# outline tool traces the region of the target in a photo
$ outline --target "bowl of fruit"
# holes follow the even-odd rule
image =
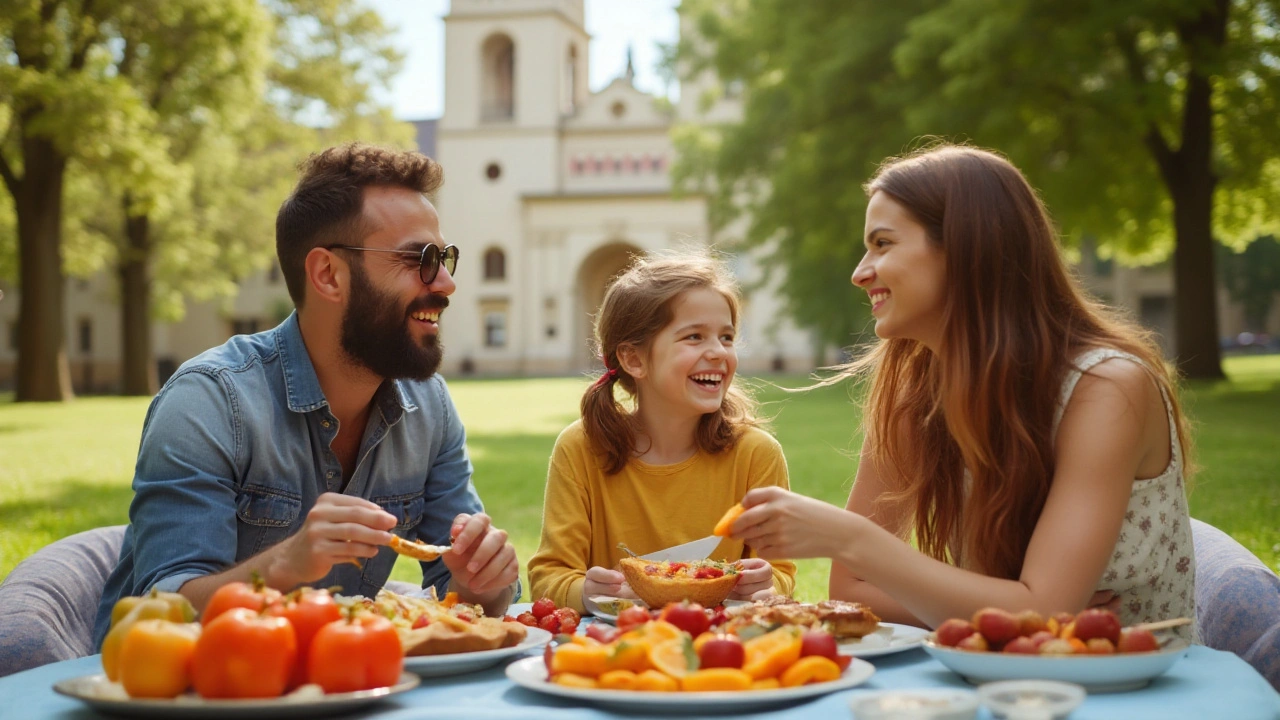
[[[1124,628],[1115,613],[1104,609],[1087,609],[1077,614],[1059,613],[1047,618],[1032,610],[1015,614],[996,608],[984,608],[969,619],[948,619],[924,642],[924,649],[942,664],[974,684],[1004,680],[1043,679],[1080,684],[1092,693],[1139,689],[1171,668],[1189,649],[1188,643],[1176,637],[1161,641],[1155,633],[1191,622],[1181,619]]]

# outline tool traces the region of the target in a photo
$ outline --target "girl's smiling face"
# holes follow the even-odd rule
[[[867,291],[875,320],[875,334],[882,339],[895,338],[913,339],[937,351],[941,343],[945,280],[945,259],[942,251],[928,236],[924,227],[913,218],[906,208],[885,192],[877,191],[869,200],[866,215],[866,253],[852,276],[853,284]]]
[[[672,319],[653,339],[646,351],[640,352],[642,368],[632,374],[637,380],[639,402],[649,410],[678,415],[698,416],[717,411],[734,376],[738,361],[734,344],[736,332],[729,303],[719,292],[708,288],[698,288],[686,291],[672,301]]]

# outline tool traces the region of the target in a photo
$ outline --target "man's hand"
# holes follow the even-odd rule
[[[375,556],[381,547],[390,542],[390,530],[396,526],[396,518],[368,500],[335,493],[324,493],[318,497],[301,529],[271,550],[272,556],[266,575],[268,584],[284,589],[321,579],[338,563],[355,562]]]
[[[511,599],[508,591],[518,577],[519,567],[515,551],[505,531],[493,527],[489,516],[483,513],[469,515],[464,513],[457,516],[451,529],[452,548],[440,557],[452,575],[451,587],[457,590],[464,601],[481,604],[489,615],[502,614]]]
[[[772,567],[768,561],[760,558],[744,558],[737,563],[741,569],[739,573],[739,580],[729,595],[729,599],[742,600],[756,600],[775,594]]]

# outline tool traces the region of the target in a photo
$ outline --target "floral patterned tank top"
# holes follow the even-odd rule
[[[1170,400],[1162,389],[1172,447],[1170,463],[1158,477],[1134,480],[1128,506],[1115,548],[1097,588],[1114,592],[1120,597],[1120,618],[1123,625],[1182,617],[1195,618],[1195,556],[1184,483],[1183,456]],[[1119,358],[1142,364],[1135,356],[1111,348],[1099,348],[1080,354],[1067,373],[1054,423],[1055,431],[1081,375],[1105,360]],[[1175,631],[1184,639],[1195,642],[1198,638],[1197,627],[1189,625]]]

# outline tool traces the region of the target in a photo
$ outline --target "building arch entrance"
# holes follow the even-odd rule
[[[585,258],[577,272],[574,315],[574,371],[583,372],[601,369],[601,363],[596,355],[593,331],[595,318],[609,283],[615,277],[629,264],[634,256],[642,254],[642,250],[633,244],[625,242],[612,242],[596,249]]]

